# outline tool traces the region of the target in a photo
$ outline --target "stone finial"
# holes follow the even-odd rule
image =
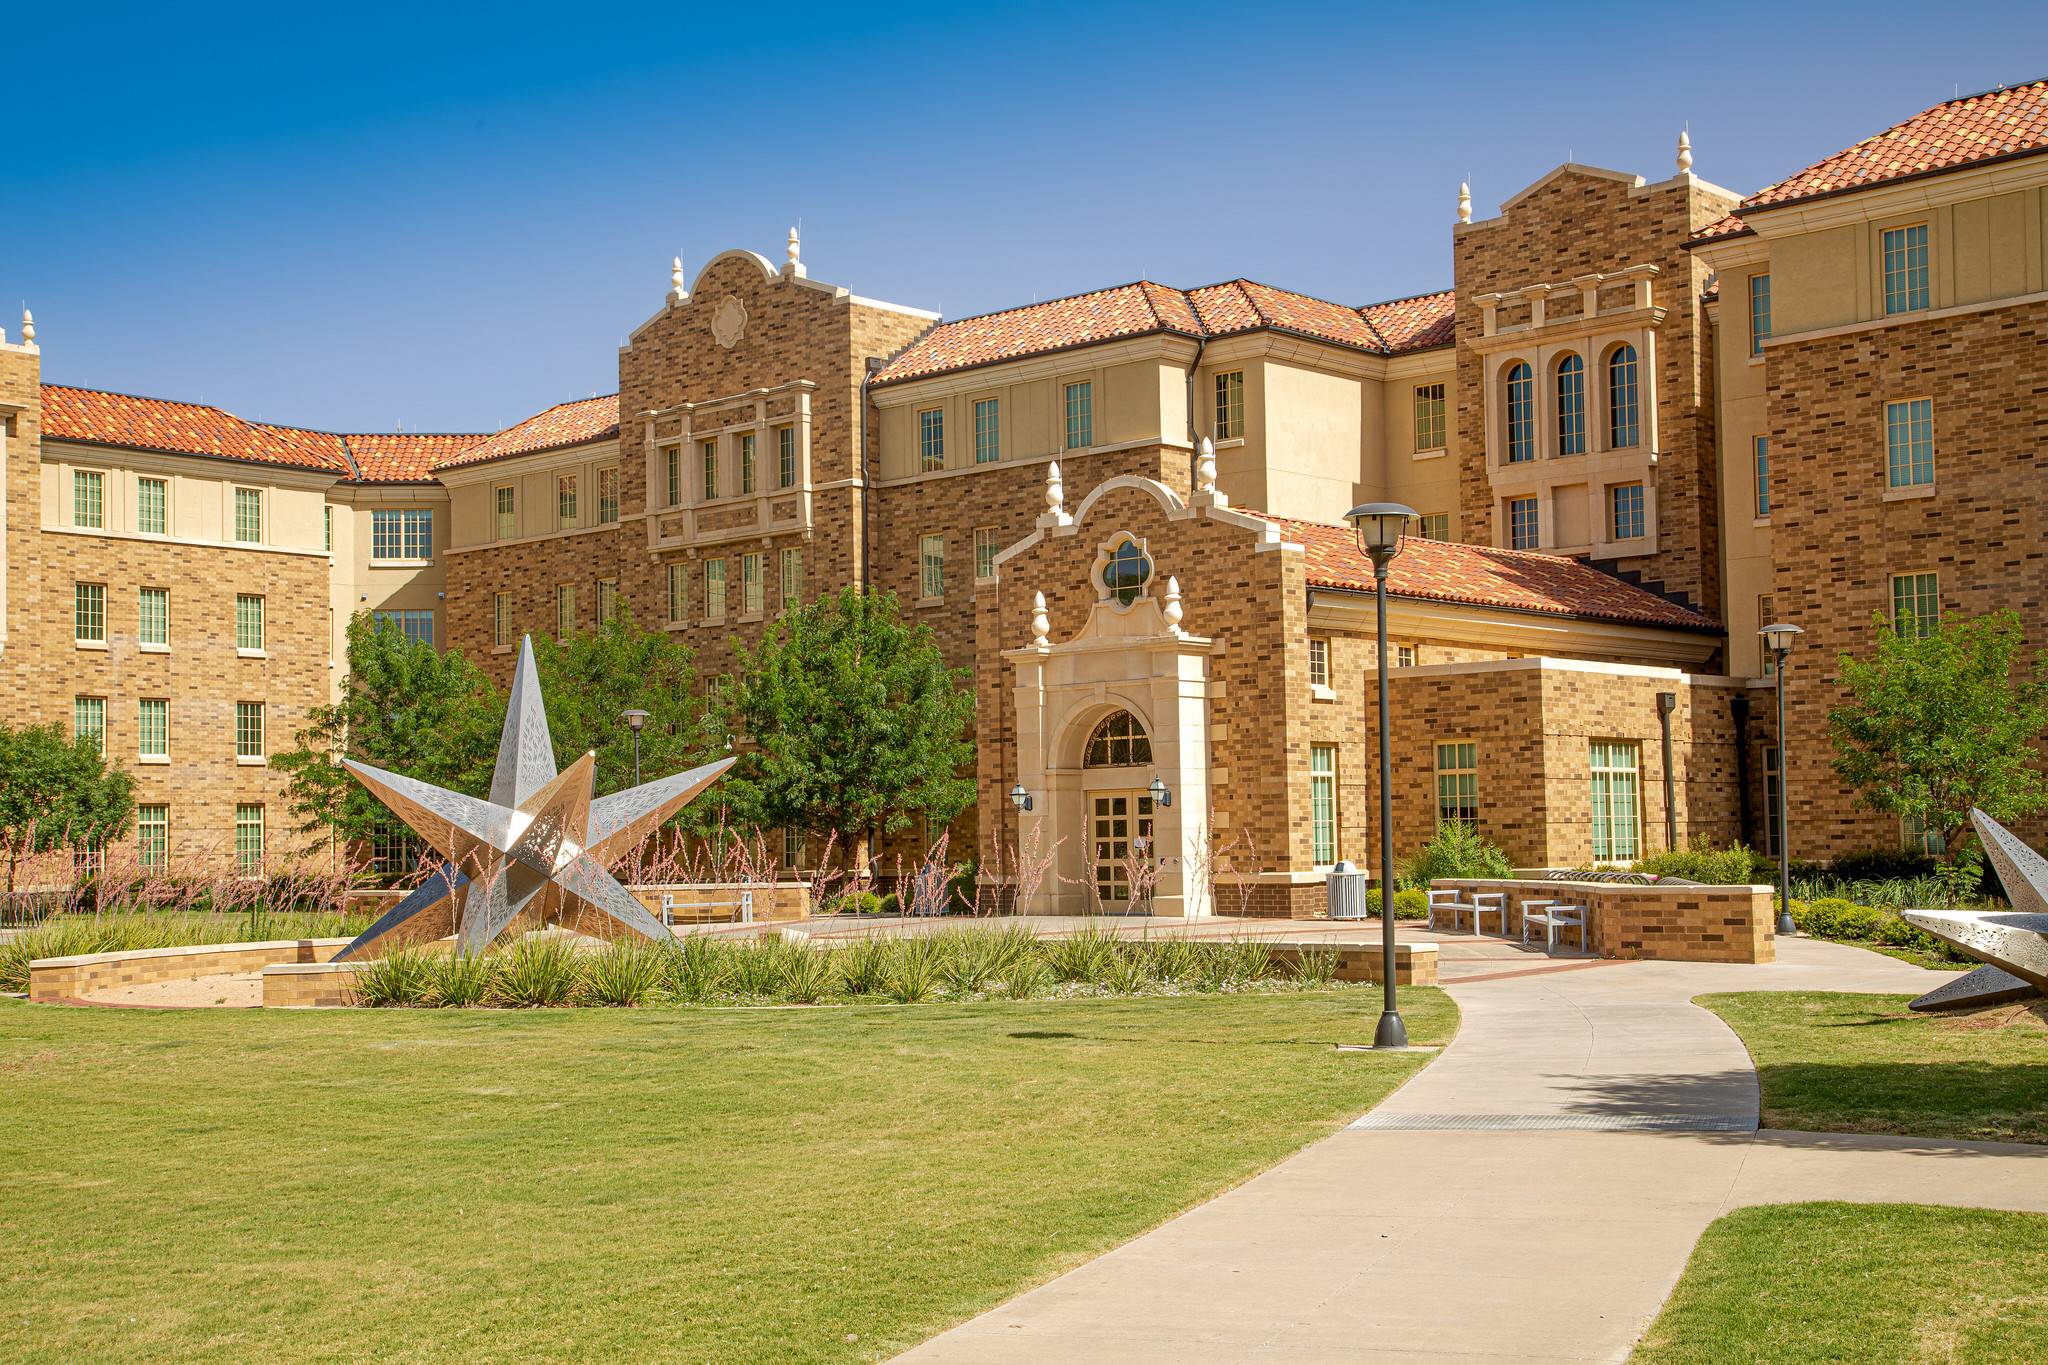
[[[679,255],[674,258],[672,265],[671,284],[671,298],[676,301],[680,301],[688,296],[684,278],[683,266]]]
[[[789,228],[787,240],[785,273],[800,278],[807,276],[807,272],[800,259],[800,238],[799,229],[794,225]]]
[[[1472,204],[1469,183],[1461,182],[1459,187],[1458,204],[1458,222],[1462,224],[1469,224],[1472,219]]]
[[[1204,436],[1199,443],[1195,472],[1195,491],[1199,494],[1213,495],[1216,490],[1217,470],[1213,440]]]
[[[1034,647],[1041,648],[1049,647],[1049,636],[1050,624],[1046,600],[1042,590],[1034,593],[1031,623],[1033,638],[1032,643]]]
[[[1676,160],[1677,169],[1681,174],[1690,172],[1694,161],[1688,132],[1682,129],[1677,143]]]
[[[1183,599],[1177,577],[1170,576],[1167,582],[1162,609],[1162,615],[1169,630],[1176,634],[1180,633],[1180,625],[1184,615]]]
[[[25,345],[34,344],[36,333],[32,312],[25,306],[22,316],[22,340]]]
[[[1056,516],[1064,513],[1064,490],[1063,479],[1059,465],[1056,461],[1049,463],[1045,491],[1045,502],[1047,512]]]

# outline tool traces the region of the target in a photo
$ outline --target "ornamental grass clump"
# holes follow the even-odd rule
[[[1034,954],[1012,964],[1002,979],[1003,993],[1012,1000],[1030,1000],[1042,995],[1052,986],[1052,974],[1044,960]]]
[[[485,1004],[491,998],[501,958],[498,954],[456,952],[427,958],[427,991],[424,1003],[439,1008],[469,1008]]]
[[[1330,986],[1335,980],[1339,962],[1339,951],[1332,945],[1309,945],[1298,950],[1290,967],[1291,975],[1296,982],[1306,988],[1320,988]]]
[[[778,998],[790,1004],[817,1004],[833,995],[838,984],[835,968],[826,953],[809,945],[790,945],[790,950],[783,955],[777,993]]]
[[[354,996],[358,1003],[374,1007],[418,1007],[432,1005],[435,965],[430,955],[417,948],[404,948],[368,962],[354,976],[352,984]]]
[[[881,938],[863,938],[835,951],[833,958],[843,990],[849,995],[857,997],[883,994],[894,959],[894,951],[889,941]]]
[[[1105,957],[1100,974],[1094,983],[1110,993],[1120,995],[1132,995],[1144,993],[1156,983],[1150,968],[1151,954],[1144,944],[1116,945]]]
[[[493,986],[491,1003],[511,1008],[545,1008],[569,1004],[579,984],[579,964],[572,944],[564,938],[535,936],[519,941],[503,958]]]
[[[660,985],[664,977],[666,949],[650,942],[620,939],[609,943],[601,950],[580,955],[577,960],[578,978],[574,996],[576,1003],[623,1008],[637,1007],[645,1003]]]
[[[661,989],[669,998],[682,1003],[704,1003],[725,992],[730,966],[730,954],[726,946],[706,936],[692,935],[681,940],[677,945],[665,948],[661,960]]]
[[[1155,979],[1164,985],[1177,985],[1185,981],[1196,971],[1199,958],[1199,946],[1190,940],[1176,937],[1162,940],[1150,946],[1151,972]]]
[[[1067,938],[1053,941],[1044,946],[1046,959],[1055,980],[1061,983],[1095,984],[1099,982],[1116,947],[1116,937],[1108,931],[1091,925]]]
[[[937,952],[941,960],[940,975],[947,992],[955,998],[965,999],[983,991],[1000,970],[1000,946],[997,935],[979,931],[962,931],[954,930],[938,935]]]
[[[902,941],[884,985],[884,993],[889,1000],[901,1004],[915,1004],[931,999],[940,989],[943,962],[933,940],[928,937]]]

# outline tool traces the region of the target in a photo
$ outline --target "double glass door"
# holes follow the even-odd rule
[[[1121,911],[1131,909],[1134,892],[1149,901],[1152,885],[1154,816],[1152,795],[1143,791],[1091,793],[1090,798],[1090,837],[1096,896],[1104,909]],[[1139,884],[1134,888],[1134,874]]]

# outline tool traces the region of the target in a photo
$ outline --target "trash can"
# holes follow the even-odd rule
[[[1338,861],[1328,873],[1328,917],[1332,920],[1361,920],[1367,917],[1367,877],[1357,867],[1348,861]]]

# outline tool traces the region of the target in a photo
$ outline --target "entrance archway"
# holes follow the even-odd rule
[[[1127,709],[1118,708],[1105,716],[1090,730],[1081,755],[1089,882],[1097,909],[1112,913],[1151,912],[1160,872],[1155,830],[1154,798],[1148,789],[1154,763],[1150,737],[1141,721]]]

